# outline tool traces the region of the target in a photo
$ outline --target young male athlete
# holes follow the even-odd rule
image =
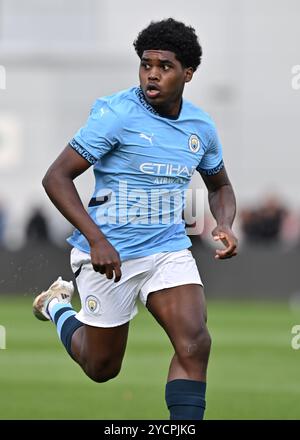
[[[184,196],[194,170],[199,171],[208,189],[210,209],[217,223],[212,236],[225,244],[225,248],[216,250],[216,258],[223,259],[237,255],[237,241],[231,229],[235,214],[235,197],[223,163],[221,148],[213,121],[205,112],[182,98],[185,83],[190,82],[201,60],[202,50],[193,28],[171,18],[158,22],[153,22],[137,36],[134,46],[141,61],[139,71],[140,85],[96,101],[85,126],[80,129],[49,169],[43,181],[47,194],[60,211],[77,229],[69,240],[72,245],[71,262],[81,299],[82,309],[77,314],[70,304],[74,285],[59,278],[46,292],[42,292],[34,301],[34,313],[40,320],[51,320],[57,327],[58,333],[68,352],[90,378],[97,382],[104,382],[116,376],[120,370],[125,350],[130,320],[136,315],[139,297],[166,332],[174,348],[166,385],[166,402],[173,420],[202,419],[205,407],[206,373],[211,341],[206,325],[206,308],[201,279],[189,248],[192,244],[186,234],[182,215]],[[72,181],[91,166],[95,167],[95,190],[86,212]]]

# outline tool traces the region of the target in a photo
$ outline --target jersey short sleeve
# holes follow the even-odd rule
[[[92,164],[96,163],[99,159],[118,145],[120,133],[120,121],[118,116],[105,100],[98,99],[94,104],[92,108],[88,119],[85,125],[81,128],[77,132],[69,143],[73,149],[85,159]]]
[[[206,175],[214,175],[218,173],[224,166],[222,152],[222,146],[219,140],[216,128],[213,122],[208,131],[207,136],[208,140],[206,149],[204,154],[197,168],[200,173]]]

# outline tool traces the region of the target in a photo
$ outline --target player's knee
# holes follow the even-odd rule
[[[176,350],[176,354],[183,360],[190,361],[203,361],[208,358],[210,352],[211,346],[211,337],[207,329],[205,328],[200,330],[192,337],[187,338],[184,342],[180,344],[179,348]]]
[[[203,350],[204,350],[209,354],[210,352],[212,341],[210,334],[207,329],[206,329],[200,337],[203,348]]]
[[[101,383],[106,382],[116,377],[119,373],[121,369],[121,365],[120,363],[112,362],[96,362],[94,363],[90,363],[86,365],[84,369],[89,378],[98,383]]]

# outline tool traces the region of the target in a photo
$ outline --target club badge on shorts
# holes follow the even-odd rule
[[[199,151],[200,147],[200,140],[197,135],[193,134],[189,137],[189,142],[188,140],[190,150],[194,153],[197,153]]]
[[[85,303],[87,311],[92,314],[99,314],[100,312],[100,304],[99,299],[94,296],[90,295],[86,298],[86,299]]]

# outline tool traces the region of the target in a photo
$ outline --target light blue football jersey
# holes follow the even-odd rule
[[[185,195],[192,176],[195,170],[211,175],[219,172],[223,168],[222,150],[213,121],[204,111],[183,99],[179,116],[175,119],[160,116],[146,100],[140,87],[134,87],[113,95],[98,99],[93,106],[87,122],[75,135],[70,144],[75,151],[93,165],[95,178],[95,189],[88,208],[89,215],[119,253],[122,261],[162,252],[169,252],[181,250],[191,246],[191,242],[185,231],[185,226],[182,215],[185,204]],[[90,251],[86,238],[76,229],[67,242],[86,253]]]

